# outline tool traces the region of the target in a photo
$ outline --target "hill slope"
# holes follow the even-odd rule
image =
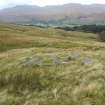
[[[78,4],[64,4],[66,5],[49,6],[44,7],[32,6],[27,5],[12,7],[14,8],[8,8],[0,11],[0,20],[6,22],[24,23],[38,23],[36,24],[40,23],[58,24],[93,24],[95,23],[100,24],[104,24],[105,22],[105,5],[103,4],[84,5]]]
[[[36,27],[17,26],[15,25],[2,24],[0,27],[0,105],[79,105],[93,105],[91,104],[100,105],[105,105],[105,85],[104,87],[105,79],[105,65],[104,67],[105,57],[104,53],[105,51],[105,44],[99,41],[95,34],[78,32],[68,32],[60,30],[49,28],[44,28],[44,29]]]

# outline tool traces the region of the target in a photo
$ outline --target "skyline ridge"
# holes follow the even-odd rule
[[[77,0],[79,1],[75,0],[52,0],[54,1],[46,0],[0,0],[0,9],[11,7],[13,7],[17,5],[35,5],[43,7],[46,6],[57,5],[70,4],[70,3],[75,4],[81,4],[85,5],[96,4],[105,4],[105,1],[103,0],[94,0],[96,1],[92,0]]]
[[[42,6],[33,4],[34,5],[30,4],[22,4],[8,7],[2,8],[0,8],[0,10],[2,10],[12,8],[18,7],[29,6],[38,7],[42,8],[45,7],[58,6],[71,5],[81,5],[85,6],[98,5],[105,5],[105,4],[99,3],[86,4],[80,3],[64,3],[66,4],[61,4],[49,5]]]

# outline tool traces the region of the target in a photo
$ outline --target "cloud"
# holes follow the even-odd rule
[[[20,5],[28,4],[34,1],[35,0],[0,0],[0,8],[13,7],[11,6]]]

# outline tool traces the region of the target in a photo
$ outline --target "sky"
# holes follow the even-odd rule
[[[0,0],[0,9],[11,7],[18,5],[36,5],[40,6],[53,5],[58,5],[61,4],[59,5],[69,3],[74,3],[89,4],[95,4],[93,3],[97,4],[95,3],[105,4],[105,0]]]

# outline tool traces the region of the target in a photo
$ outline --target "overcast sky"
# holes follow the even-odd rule
[[[71,3],[78,3],[87,4],[91,4],[96,3],[105,4],[105,0],[0,0],[0,9],[14,6],[19,5],[26,5],[24,4],[29,5],[27,4],[32,5],[40,5],[38,6],[52,5],[62,4]]]

